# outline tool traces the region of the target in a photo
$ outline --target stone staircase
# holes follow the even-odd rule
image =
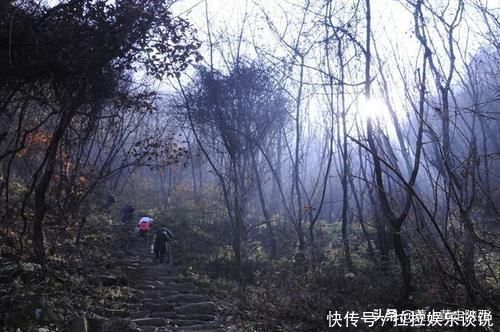
[[[117,263],[128,277],[130,287],[135,289],[135,294],[130,302],[125,304],[128,310],[107,313],[108,319],[119,318],[121,322],[128,321],[135,331],[153,332],[170,331],[194,331],[217,332],[227,331],[217,321],[217,307],[210,297],[195,285],[190,278],[179,275],[178,268],[167,263],[160,263],[156,261],[150,251],[150,244],[145,241],[132,239]],[[125,328],[121,331],[129,330]]]

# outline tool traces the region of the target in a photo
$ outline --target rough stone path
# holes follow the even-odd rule
[[[137,240],[130,243],[129,247],[123,252],[123,256],[118,261],[122,269],[129,277],[129,286],[136,289],[134,300],[127,304],[127,317],[133,325],[137,326],[138,331],[150,332],[171,331],[192,331],[219,332],[226,331],[216,321],[216,304],[193,283],[191,279],[179,275],[178,268],[167,263],[160,263],[156,261],[150,251],[150,243],[142,240]]]

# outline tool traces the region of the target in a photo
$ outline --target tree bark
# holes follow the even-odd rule
[[[75,113],[76,109],[74,107],[72,110],[63,113],[58,125],[51,138],[45,157],[45,164],[37,184],[34,191],[34,196],[35,204],[34,209],[33,230],[32,237],[34,254],[37,261],[43,265],[46,257],[45,253],[44,240],[43,222],[47,211],[46,196],[55,168],[59,144],[62,139],[69,124]]]
[[[273,227],[271,223],[271,218],[268,210],[266,204],[261,181],[254,152],[252,152],[251,155],[252,162],[252,166],[254,173],[258,191],[260,201],[262,210],[267,228],[269,233],[270,245],[270,253],[271,259],[275,259],[277,256],[277,245]]]

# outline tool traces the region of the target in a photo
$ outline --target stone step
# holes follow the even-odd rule
[[[118,263],[122,264],[124,266],[129,266],[137,268],[138,267],[141,265],[139,261],[137,260],[123,260]]]
[[[181,319],[190,320],[199,320],[209,322],[214,320],[215,318],[215,316],[214,315],[206,314],[197,314],[183,315],[179,315],[178,313],[177,318]]]
[[[167,302],[161,297],[150,297],[142,296],[141,299],[142,303],[147,302],[155,303],[155,304]]]
[[[192,281],[192,279],[187,277],[179,276],[160,276],[156,279],[159,280],[163,281],[167,283],[173,282],[178,283],[191,283]]]
[[[141,303],[139,302],[137,303],[128,303],[124,306],[130,311],[133,311],[138,309],[141,305]]]
[[[207,322],[199,320],[190,320],[176,319],[172,319],[168,321],[168,324],[171,326],[190,326],[197,325],[208,324]]]
[[[146,326],[139,328],[138,331],[143,332],[157,332],[158,330],[158,328],[153,326]]]
[[[207,323],[209,324],[199,324],[197,325],[185,326],[174,328],[174,331],[181,331],[185,332],[192,331],[199,331],[216,330],[220,328],[220,326],[213,324]]]
[[[166,320],[162,318],[156,317],[152,317],[154,318],[141,318],[132,320],[132,322],[133,322],[139,326],[165,326],[166,324]]]
[[[196,293],[200,290],[196,289],[184,289],[172,288],[168,287],[164,289],[167,291],[176,291],[181,294],[191,294]]]
[[[149,315],[152,317],[156,317],[163,318],[174,319],[179,317],[178,314],[172,311],[167,311],[163,312],[159,311],[160,312],[154,312]]]
[[[217,308],[214,302],[201,302],[199,303],[192,303],[183,305],[175,308],[175,311],[179,314],[189,315],[190,314],[214,314]]]
[[[174,310],[174,306],[172,304],[168,303],[163,303],[159,304],[153,303],[143,303],[143,308],[150,311],[151,312],[159,312],[172,311]]]
[[[129,312],[129,315],[132,319],[145,318],[150,314],[150,311],[143,310],[141,311],[135,311]]]
[[[139,269],[137,267],[131,266],[125,266],[121,268],[126,272],[135,272]]]
[[[108,309],[103,312],[103,315],[110,318],[114,317],[125,318],[130,316],[130,312],[128,310],[120,309]]]
[[[198,290],[196,286],[194,284],[190,283],[171,283],[165,287],[165,290],[177,291],[183,293],[192,291],[196,291]]]
[[[179,295],[179,292],[177,291],[169,291],[160,289],[157,289],[153,290],[146,290],[142,292],[142,297],[153,298],[166,297],[170,296]]]
[[[193,303],[207,302],[210,301],[210,297],[205,295],[191,294],[176,294],[178,295],[173,295],[165,297],[165,301],[166,300],[171,303],[178,303],[182,304]]]
[[[139,327],[138,331],[143,332],[172,332],[172,330],[166,327],[149,326]]]
[[[156,288],[161,288],[166,286],[165,283],[165,282],[154,280],[144,280],[142,281],[143,285],[151,285],[155,287]]]
[[[156,290],[160,288],[158,288],[153,285],[141,284],[143,285],[137,285],[136,287],[137,289],[146,291],[149,290]]]
[[[174,331],[189,332],[201,332],[199,331],[208,332],[226,332],[226,329],[222,328],[211,328],[209,327],[205,329],[197,329],[199,330],[194,329],[190,329],[188,330],[184,328],[180,328]]]

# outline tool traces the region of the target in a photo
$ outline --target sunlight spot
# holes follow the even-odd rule
[[[358,105],[358,110],[357,115],[362,122],[366,122],[369,119],[379,122],[383,125],[391,123],[391,116],[388,110],[384,101],[380,99],[376,98],[367,99],[362,97]]]
[[[374,125],[384,132],[390,140],[396,138],[396,129],[390,112],[384,99],[378,98],[372,98],[368,99],[361,97],[357,105],[356,120],[362,125],[360,126],[365,127],[369,118]],[[403,111],[401,108],[397,108],[395,113],[400,124],[403,119]]]

